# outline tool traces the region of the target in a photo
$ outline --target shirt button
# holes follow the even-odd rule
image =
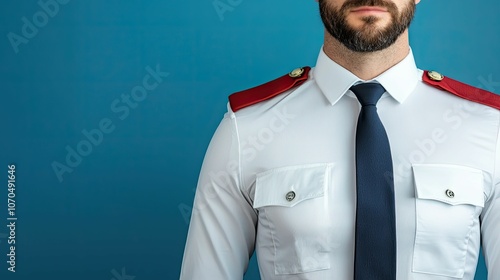
[[[456,197],[455,196],[454,192],[452,190],[448,189],[447,188],[446,193],[447,197],[452,198]]]
[[[290,202],[293,200],[294,200],[294,199],[296,195],[294,191],[291,191],[287,193],[286,196],[286,200]]]

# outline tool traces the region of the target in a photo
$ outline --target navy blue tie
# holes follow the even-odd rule
[[[354,280],[396,280],[396,239],[393,171],[390,147],[387,135],[383,125],[378,115],[376,105],[385,90],[379,83],[365,83],[350,87],[362,106],[358,121],[356,135],[356,181],[357,195],[355,244]]]

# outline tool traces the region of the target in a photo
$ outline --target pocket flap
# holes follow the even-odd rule
[[[305,200],[324,196],[329,171],[333,164],[313,164],[309,165],[290,166],[270,170],[257,174],[256,185],[253,207],[256,209],[265,206],[278,206],[291,207]]]
[[[416,197],[419,199],[427,199],[440,201],[452,205],[466,204],[484,207],[484,201],[483,174],[481,170],[463,166],[442,164],[413,164],[413,168],[416,191]]]

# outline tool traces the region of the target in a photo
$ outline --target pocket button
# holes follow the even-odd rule
[[[293,191],[291,191],[287,193],[286,196],[286,200],[290,202],[293,201],[296,196],[295,192]]]
[[[454,198],[455,196],[454,192],[452,190],[448,189],[447,189],[445,193],[446,193],[446,196],[450,198]]]

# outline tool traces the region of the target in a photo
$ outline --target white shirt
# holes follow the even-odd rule
[[[315,68],[311,70],[310,77],[304,84],[274,98],[234,112],[229,107],[208,148],[199,179],[181,272],[181,279],[242,279],[255,248],[262,279],[312,279],[353,279],[355,212],[355,171],[354,148],[355,130],[360,106],[350,87],[361,80],[331,60],[321,51]],[[422,83],[422,71],[416,68],[411,49],[406,59],[374,79],[387,90],[377,104],[378,112],[387,132],[391,146],[394,170],[397,238],[397,279],[432,280],[457,279],[473,279],[482,242],[490,279],[500,279],[500,111],[487,106],[471,102]],[[295,191],[295,199],[287,201],[286,194]]]

